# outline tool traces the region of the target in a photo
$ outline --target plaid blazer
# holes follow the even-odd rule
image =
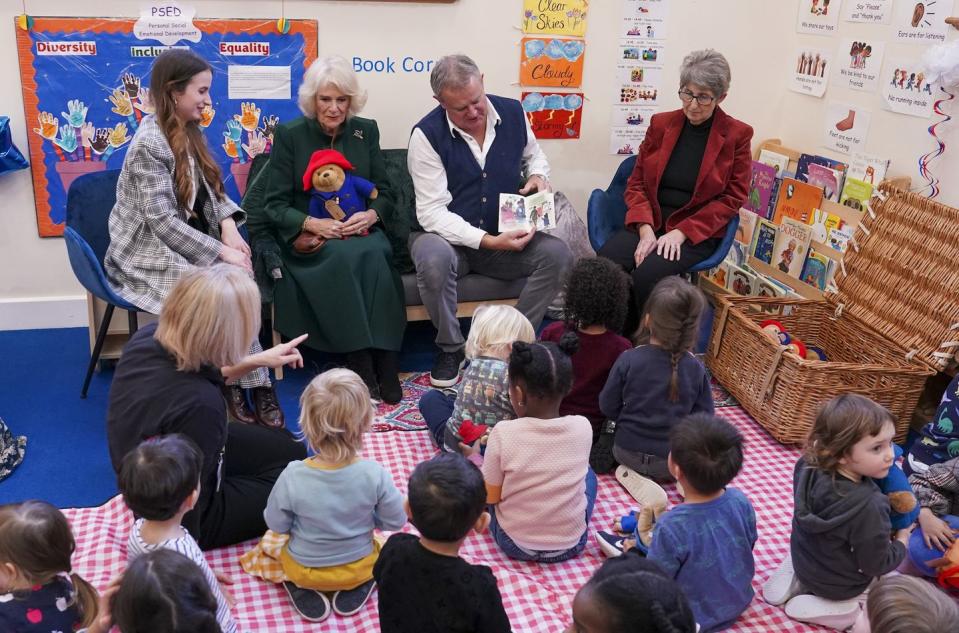
[[[174,178],[174,154],[153,115],[144,118],[136,132],[125,158],[117,186],[117,200],[109,219],[110,244],[104,260],[105,269],[113,289],[127,301],[147,312],[158,314],[164,300],[182,273],[193,267],[210,265],[217,260],[221,247],[219,221],[232,216],[239,226],[247,216],[228,196],[219,201],[201,173],[199,179],[209,195],[202,211],[210,227],[209,236],[187,225],[188,211],[176,202]]]

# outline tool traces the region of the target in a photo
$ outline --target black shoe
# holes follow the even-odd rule
[[[253,424],[257,422],[254,412],[251,410],[247,401],[245,390],[238,386],[223,386],[223,394],[226,400],[229,417],[235,421],[247,424]]]
[[[465,364],[465,354],[462,348],[454,352],[448,352],[440,351],[436,356],[433,367],[430,373],[430,382],[435,387],[450,387],[456,384],[459,379],[459,372]]]
[[[251,390],[256,420],[259,424],[268,428],[282,428],[285,424],[285,417],[277,399],[277,395],[273,386],[267,387],[256,387]]]
[[[332,612],[330,601],[325,595],[317,591],[297,587],[293,582],[285,581],[283,585],[295,609],[304,619],[315,622],[321,622],[327,619]]]
[[[363,349],[352,352],[346,354],[346,367],[358,374],[368,388],[371,397],[375,400],[380,400],[381,398],[379,387],[374,367],[373,356],[370,349]]]
[[[372,593],[376,583],[372,579],[351,590],[339,591],[334,594],[332,602],[332,607],[333,611],[340,615],[349,616],[354,614],[361,610],[368,600]]]
[[[613,449],[615,433],[615,422],[611,420],[607,420],[604,424],[596,441],[591,448],[588,463],[597,474],[606,474],[611,472],[616,468],[617,464],[615,457],[613,455]]]
[[[398,353],[393,351],[374,349],[372,353],[375,370],[378,380],[379,391],[383,401],[388,404],[397,404],[403,399],[403,391],[399,378]]]

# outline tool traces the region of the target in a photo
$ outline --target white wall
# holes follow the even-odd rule
[[[837,87],[835,80],[822,100],[787,91],[787,79],[797,47],[817,45],[835,51],[842,37],[887,38],[886,55],[920,53],[922,46],[891,43],[891,26],[840,23],[838,35],[830,38],[795,33],[798,0],[671,0],[663,92],[670,92],[678,81],[678,66],[685,51],[712,46],[727,55],[733,70],[733,85],[724,109],[755,127],[757,140],[776,136],[795,148],[818,153],[827,101],[847,101],[874,110],[866,151],[893,158],[892,174],[916,177],[916,158],[933,147],[925,129],[931,121],[881,111],[879,94],[858,92]],[[487,90],[517,98],[521,0],[462,0],[449,4],[301,0],[286,2],[287,17],[319,19],[319,54],[401,59],[407,55],[428,60],[450,52],[464,52],[474,57],[485,72]],[[5,230],[0,231],[0,329],[86,324],[81,290],[70,269],[62,239],[37,237],[31,177],[27,171],[0,176],[0,216]],[[620,158],[608,154],[609,97],[614,82],[615,36],[622,0],[594,0],[590,6],[583,92],[586,96],[581,140],[543,142],[552,164],[554,185],[565,192],[584,216],[588,193],[595,187],[605,187]],[[412,124],[433,105],[426,74],[361,74],[370,97],[365,113],[379,121],[384,147],[404,147]],[[0,10],[0,59],[6,60],[1,74],[8,89],[0,91],[0,113],[11,116],[14,140],[24,151],[30,122],[24,122],[13,21],[21,3],[10,0]],[[100,0],[96,7],[67,0],[28,0],[28,11],[35,16],[66,15],[136,17],[140,1]],[[279,17],[280,0],[196,0],[198,17]],[[959,186],[946,177],[959,166],[959,142],[954,123],[941,128],[949,149],[933,168],[943,179],[941,201],[959,205]],[[664,109],[676,107],[667,98]]]

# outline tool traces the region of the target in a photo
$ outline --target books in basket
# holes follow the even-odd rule
[[[754,231],[759,217],[756,213],[745,208],[740,208],[739,213],[740,221],[735,236],[735,241],[748,245],[751,243]]]
[[[859,210],[863,210],[872,195],[873,185],[856,178],[847,177],[839,202],[844,205]]]
[[[518,230],[529,230],[534,227],[538,230],[548,230],[554,228],[556,224],[554,197],[553,192],[536,192],[526,197],[515,194],[500,194],[499,205],[499,221],[498,228],[499,232]]]
[[[840,161],[817,155],[807,154],[801,154],[797,161],[796,178],[807,183],[809,173],[810,165],[815,164],[833,169],[842,176],[837,184],[837,190],[841,190],[843,184],[842,180],[845,176],[848,169],[848,165]]]
[[[778,230],[773,248],[771,265],[792,277],[799,278],[802,271],[804,262],[811,240],[811,227],[802,222],[787,217],[783,221]]]
[[[812,247],[806,257],[800,277],[800,280],[823,291],[830,280],[831,274],[834,270],[833,260],[824,254],[818,252]]]
[[[754,288],[757,282],[757,274],[741,266],[737,266],[730,264],[729,269],[727,285],[727,289],[738,295],[745,296],[750,296],[754,294]]]
[[[764,218],[768,216],[773,189],[776,185],[777,173],[775,168],[758,161],[753,161],[750,185],[744,208]]]
[[[759,219],[754,233],[752,242],[750,246],[750,253],[752,257],[771,265],[774,244],[777,232],[777,226],[768,220],[763,219]]]
[[[779,191],[773,220],[774,224],[782,224],[784,218],[792,218],[804,224],[808,224],[812,216],[814,209],[819,208],[821,204],[823,193],[822,189],[797,179],[789,178],[784,178]]]
[[[842,173],[832,168],[817,164],[812,163],[808,165],[807,183],[819,187],[823,189],[823,198],[832,201],[838,201],[840,190],[840,184],[843,180]]]
[[[856,153],[850,162],[847,177],[851,178],[855,178],[871,185],[878,185],[885,177],[888,168],[890,164],[890,160],[877,157],[866,154]]]
[[[826,243],[832,230],[843,227],[846,223],[838,216],[822,209],[815,209],[810,223],[812,230],[812,240],[822,243]]]

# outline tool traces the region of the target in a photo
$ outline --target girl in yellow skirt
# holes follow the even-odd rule
[[[341,615],[353,615],[363,608],[374,588],[373,569],[381,547],[372,535],[375,528],[394,531],[403,527],[407,520],[402,496],[395,486],[388,471],[378,463],[358,457],[364,433],[369,429],[373,414],[369,391],[358,375],[347,369],[333,369],[317,376],[306,388],[300,399],[300,429],[315,454],[305,460],[290,463],[279,477],[270,495],[264,515],[269,530],[255,549],[241,557],[241,564],[248,573],[276,582],[282,582],[297,612],[309,621],[323,621],[334,611]]]

